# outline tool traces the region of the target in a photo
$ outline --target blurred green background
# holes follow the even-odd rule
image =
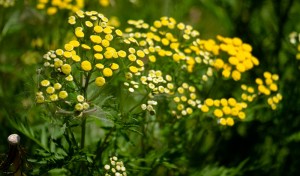
[[[173,17],[177,20],[191,25],[201,33],[200,37],[204,39],[214,38],[218,35],[241,38],[245,42],[251,44],[253,48],[253,53],[260,61],[260,67],[251,71],[251,76],[255,78],[266,70],[279,74],[280,78],[280,89],[284,99],[277,111],[269,111],[261,110],[254,114],[252,120],[238,124],[231,128],[222,128],[205,121],[198,124],[196,129],[187,129],[187,127],[166,124],[165,139],[172,133],[173,137],[168,142],[170,147],[168,151],[164,153],[168,159],[178,165],[183,164],[182,170],[189,170],[189,172],[177,170],[179,172],[167,171],[164,167],[155,169],[150,175],[179,175],[184,172],[193,175],[279,175],[298,175],[300,163],[300,82],[300,62],[296,59],[297,47],[290,43],[289,34],[294,31],[300,32],[300,1],[292,0],[263,0],[259,1],[243,0],[118,0],[110,0],[110,5],[106,7],[99,5],[97,1],[85,1],[85,9],[98,11],[109,17],[117,17],[120,23],[120,28],[126,25],[128,19],[142,19],[149,23],[163,16]],[[39,129],[44,123],[42,117],[43,111],[34,104],[35,81],[38,75],[38,66],[44,53],[56,47],[65,40],[67,33],[63,33],[64,29],[69,28],[67,21],[70,12],[62,11],[52,16],[48,16],[43,12],[35,8],[36,1],[17,1],[14,6],[5,8],[0,6],[0,107],[0,153],[4,153],[8,150],[7,141],[7,136],[12,133],[19,133],[21,127],[25,132],[28,125],[33,129]],[[21,134],[22,142],[29,154],[33,152],[36,144],[27,135]],[[182,119],[187,125],[194,122],[188,119]],[[27,134],[34,133],[27,128]]]

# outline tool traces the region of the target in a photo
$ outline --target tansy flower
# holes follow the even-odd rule
[[[65,91],[60,91],[58,95],[59,98],[64,99],[68,97],[68,93]]]
[[[75,106],[75,110],[80,111],[82,111],[84,107],[83,107],[82,103],[77,103]]]
[[[88,61],[86,60],[81,63],[81,68],[85,71],[90,71],[92,68],[91,63]]]
[[[50,95],[50,100],[53,101],[57,101],[58,99],[58,98],[57,94],[54,94]]]
[[[95,80],[95,84],[100,87],[102,87],[106,82],[104,77],[97,77]]]
[[[49,94],[53,94],[55,91],[54,87],[49,86],[48,88],[47,86],[46,92]]]
[[[50,81],[48,80],[42,80],[41,83],[42,86],[46,87],[50,85]]]
[[[66,64],[62,65],[61,69],[63,73],[67,75],[71,73],[71,66],[69,64]]]
[[[62,85],[59,83],[55,83],[53,87],[57,90],[61,89]]]
[[[132,73],[137,73],[138,72],[138,68],[134,66],[130,66],[129,69]]]
[[[109,68],[104,68],[103,71],[103,75],[106,77],[111,77],[113,75],[113,71]]]
[[[83,97],[85,96],[79,95],[77,97],[77,101],[79,102],[83,102],[85,98]]]

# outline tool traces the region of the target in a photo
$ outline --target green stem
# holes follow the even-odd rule
[[[85,139],[86,125],[86,116],[84,116],[82,117],[81,132],[81,146],[80,144],[81,149],[83,149],[85,144]]]

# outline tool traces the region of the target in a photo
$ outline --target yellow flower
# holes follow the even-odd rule
[[[94,45],[93,48],[96,52],[101,52],[103,50],[102,46],[98,45]]]
[[[102,69],[104,68],[104,65],[100,63],[99,63],[95,65],[97,67],[95,68]]]
[[[262,85],[263,83],[262,79],[258,78],[256,78],[255,82],[257,83],[255,84]]]
[[[208,106],[213,106],[214,102],[213,99],[209,98],[208,98],[203,102]]]
[[[206,105],[202,105],[201,107],[201,111],[204,112],[208,112],[209,111],[209,107]]]
[[[236,46],[238,46],[242,45],[242,40],[239,38],[233,38],[232,43]]]
[[[61,69],[64,74],[69,75],[71,72],[71,66],[69,64],[66,64],[62,65]]]
[[[90,39],[93,43],[100,44],[102,40],[100,36],[96,35],[92,35],[91,34]]]
[[[241,73],[239,71],[235,70],[232,72],[232,78],[236,81],[240,80],[241,78]]]
[[[134,61],[136,60],[136,56],[134,54],[130,54],[128,57],[129,60],[133,62]]]
[[[234,121],[233,118],[229,117],[227,119],[226,117],[226,122],[228,126],[233,126],[234,125]]]
[[[111,77],[113,75],[113,71],[109,68],[104,68],[103,71],[103,75],[106,77]]]
[[[54,61],[54,64],[55,68],[58,68],[62,66],[63,65],[63,61],[59,59],[58,59]]]
[[[80,30],[76,30],[75,33],[75,35],[79,38],[83,38],[84,37],[84,33]]]
[[[68,97],[68,93],[65,91],[60,91],[58,97],[62,99],[64,99]]]
[[[230,56],[228,60],[229,62],[229,63],[233,65],[237,65],[239,62],[237,58],[233,56],[231,56],[231,58]]]
[[[218,109],[215,109],[214,111],[214,115],[219,118],[223,116],[223,114],[222,110]]]
[[[83,109],[83,105],[81,103],[77,103],[75,106],[75,110],[80,111],[84,110]]]
[[[181,23],[179,23],[178,22],[177,27],[179,30],[183,30],[185,28],[185,24]]]
[[[144,66],[144,62],[142,60],[138,59],[137,61],[136,59],[136,63],[141,67],[142,67]]]
[[[170,41],[168,39],[164,38],[162,38],[161,43],[166,46],[170,44]]]
[[[98,53],[94,54],[94,57],[98,60],[99,60],[103,59],[103,55],[101,53]]]
[[[79,102],[83,102],[85,98],[83,97],[85,96],[79,95],[77,97],[77,101]]]
[[[112,32],[111,28],[109,27],[107,27],[103,29],[103,32],[107,34],[111,34]]]
[[[193,109],[189,107],[186,109],[187,114],[189,114],[189,115],[193,113]]]
[[[50,15],[55,15],[53,14],[57,13],[57,8],[55,7],[49,7],[47,10],[47,14]]]
[[[230,74],[230,70],[226,69],[225,68],[222,72],[222,75],[226,78],[228,78],[229,77],[231,73]]]
[[[106,36],[105,34],[105,39],[109,41],[112,41],[113,39],[113,35],[109,34],[107,34]]]
[[[129,69],[132,73],[137,73],[138,72],[138,68],[134,66],[130,66]]]
[[[263,74],[266,79],[271,79],[272,75],[270,72],[264,72]]]
[[[245,66],[241,63],[237,64],[236,67],[237,71],[241,72],[245,72],[246,70]]]
[[[124,58],[126,57],[126,52],[122,50],[121,50],[117,52],[119,57]]]
[[[81,63],[81,68],[85,71],[90,71],[92,68],[91,63],[88,61],[86,60]]]
[[[95,84],[100,87],[102,87],[106,82],[104,77],[97,77],[95,80]]]
[[[239,111],[238,116],[241,120],[245,119],[246,115],[244,112],[240,112]]]
[[[41,94],[37,94],[36,97],[36,102],[39,103],[43,103],[45,100],[44,96]]]
[[[278,86],[274,83],[273,83],[269,86],[271,91],[277,91],[278,90]]]
[[[103,30],[104,29],[100,26],[96,26],[95,25],[94,30],[96,33],[101,33]]]
[[[50,81],[48,80],[42,80],[41,82],[41,86],[46,87],[50,85]]]
[[[223,98],[220,100],[221,105],[224,106],[228,106],[228,102],[227,99]]]
[[[216,69],[221,69],[224,65],[224,61],[221,59],[216,59],[214,63],[214,67],[218,68]]]
[[[156,62],[156,57],[154,55],[150,55],[152,56],[149,56],[149,61],[152,62]]]
[[[59,83],[55,83],[53,87],[57,90],[61,89],[62,85]]]
[[[50,100],[53,101],[57,101],[58,99],[58,98],[57,94],[53,94],[50,96]]]
[[[120,36],[120,38],[123,34],[121,30],[117,29],[116,31],[115,29],[115,33],[118,35],[116,36]]]
[[[86,50],[90,50],[92,48],[86,44],[81,44],[81,47]]]
[[[102,46],[106,47],[110,46],[110,42],[108,40],[104,39],[103,39],[101,43],[102,43]]]
[[[141,58],[145,57],[145,53],[141,50],[138,50],[137,52],[137,56]]]
[[[93,27],[93,23],[90,21],[85,21],[85,25],[88,27]]]
[[[226,124],[227,123],[225,118],[220,118],[219,121],[220,124],[225,126]]]
[[[119,65],[115,63],[112,63],[110,67],[112,70],[115,70],[119,69]]]
[[[66,51],[62,54],[65,56],[63,57],[70,58],[72,57],[72,53],[68,51]]]
[[[227,106],[225,106],[222,108],[222,112],[223,111],[225,115],[231,114],[231,108]]]
[[[70,51],[73,50],[74,46],[71,44],[66,44],[65,43],[64,48],[66,51]]]
[[[46,92],[49,94],[53,94],[55,91],[54,87],[50,86],[51,87],[47,87]]]
[[[213,103],[214,106],[219,107],[220,105],[220,100],[214,100]]]
[[[64,51],[61,49],[57,49],[55,52],[56,54],[60,56],[63,55]]]
[[[111,59],[113,56],[113,52],[115,51],[111,50],[107,50],[104,54],[104,57],[107,59]]]
[[[108,0],[99,0],[99,4],[104,7],[107,7],[110,3],[110,1]]]
[[[65,79],[68,81],[73,81],[73,76],[69,74]]]
[[[243,46],[242,47],[244,51],[251,52],[252,50],[252,49],[251,45],[245,43],[241,45]]]
[[[76,55],[72,55],[72,60],[76,62],[79,62],[81,60],[80,56]]]
[[[72,47],[77,47],[81,44],[76,40],[73,40],[68,43],[74,46]]]

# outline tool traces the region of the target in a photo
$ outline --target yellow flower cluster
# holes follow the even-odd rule
[[[201,106],[201,102],[196,93],[196,89],[194,86],[190,85],[187,83],[182,83],[181,86],[178,87],[176,92],[174,94],[173,101],[175,104],[176,105],[175,110],[172,111],[172,114],[176,115],[177,118],[181,118],[183,116],[191,115],[195,110],[200,108]]]
[[[81,111],[86,110],[90,108],[90,106],[86,101],[86,100],[83,95],[77,95],[76,100],[77,98],[77,103],[76,103],[74,108],[75,110],[80,112]]]
[[[110,163],[105,165],[104,164],[105,173],[106,171],[105,176],[113,175],[120,176],[127,176],[126,169],[126,167],[125,167],[123,162],[122,161],[118,161],[118,158],[115,156],[111,157],[110,158]]]
[[[92,11],[77,11],[75,15],[69,17],[68,22],[74,29],[75,38],[64,45],[64,47],[51,51],[44,55],[44,63],[46,80],[55,80],[62,84],[63,89],[71,89],[73,96],[82,96],[81,94],[88,95],[81,91],[86,91],[90,84],[93,84],[99,87],[105,86],[114,75],[124,73],[124,74],[139,75],[144,69],[144,63],[142,60],[145,56],[145,51],[135,48],[136,45],[128,44],[124,42],[123,32],[120,30],[108,25],[108,19],[102,14]],[[86,110],[90,107],[87,102],[89,97],[83,97],[83,101],[76,101],[73,110],[78,111],[82,111]],[[37,101],[42,103],[45,98],[41,98],[43,94],[39,93],[37,99]],[[59,95],[56,100],[53,94],[56,92],[51,92],[52,97],[52,101],[59,100]],[[49,87],[46,91],[49,94],[48,92]]]
[[[277,108],[277,104],[282,100],[282,96],[279,92],[278,94],[278,87],[277,83],[279,79],[279,76],[276,74],[272,74],[269,72],[264,72],[263,74],[263,78],[256,78],[256,80],[255,81],[257,86],[256,87],[252,86],[248,86],[244,84],[240,86],[243,91],[242,95],[241,93],[241,98],[245,101],[250,102],[254,101],[255,98],[261,95],[267,96],[267,102],[272,109],[274,110]]]
[[[279,76],[276,74],[272,74],[269,72],[264,72],[263,76],[264,78],[265,79],[260,78],[256,78],[255,83],[256,81],[257,86],[258,94],[262,94],[268,96],[268,100],[267,101],[268,103],[274,111],[277,107],[277,104],[281,101],[282,97],[283,96],[279,93],[278,92],[278,87],[277,83],[279,79]]]
[[[66,51],[71,54],[66,56],[80,63],[81,69],[86,72],[91,72],[95,71],[99,73],[97,78],[95,78],[95,84],[100,87],[106,84],[108,79],[114,75],[114,73],[120,71],[120,65],[126,63],[125,67],[133,74],[139,74],[139,72],[143,70],[144,63],[141,59],[146,55],[142,50],[137,50],[129,45],[125,45],[122,47],[117,45],[119,40],[123,36],[123,32],[120,30],[108,25],[108,19],[102,14],[92,11],[82,12],[84,11],[77,11],[75,16],[70,16],[68,22],[75,28],[74,32],[77,39],[72,41],[68,43],[68,47],[65,46]],[[79,47],[82,53],[87,56],[88,59],[83,60],[75,53],[76,47]],[[85,24],[82,27],[81,24]]]
[[[150,112],[150,113],[154,113],[155,111],[153,106],[155,106],[157,105],[157,101],[155,101],[155,96],[158,95],[163,95],[161,94],[169,95],[173,93],[174,86],[172,82],[171,84],[172,78],[170,75],[166,75],[165,78],[160,70],[149,70],[148,75],[146,76],[141,76],[140,79],[141,84],[146,86],[147,94],[148,92],[148,99],[146,104],[142,104],[141,107],[144,110],[146,110]]]
[[[290,33],[289,37],[290,39],[290,43],[296,46],[297,51],[296,55],[296,59],[299,60],[300,60],[300,33],[295,32],[291,32],[293,33]]]
[[[154,21],[152,25],[150,25],[142,20],[132,21],[134,20],[129,20],[128,23],[133,26],[126,29],[125,31],[132,37],[136,39],[140,46],[144,47],[145,52],[149,53],[147,58],[148,60],[147,65],[151,68],[156,69],[158,61],[162,65],[166,65],[163,71],[170,72],[178,72],[180,68],[180,74],[185,74],[189,77],[188,73],[193,73],[194,77],[200,78],[204,82],[208,81],[209,78],[213,76],[213,71],[212,66],[213,60],[211,54],[203,49],[201,40],[199,38],[199,32],[192,27],[181,22],[176,22],[176,20],[170,17],[161,17],[160,20]],[[137,31],[133,30],[137,28]]]
[[[128,27],[125,31],[130,34],[129,36],[136,39],[140,46],[145,47],[144,51],[149,54],[148,58],[149,62],[149,65],[156,62],[157,58],[161,58],[159,61],[160,64],[169,63],[177,63],[183,62],[187,59],[187,55],[193,52],[200,54],[200,49],[192,45],[187,45],[187,43],[192,43],[199,35],[198,31],[194,30],[192,26],[181,23],[177,23],[174,18],[165,17],[161,17],[160,20],[154,21],[152,25],[150,25],[142,20],[129,20],[128,23],[134,27]],[[201,62],[199,58],[190,58],[189,62],[194,62],[191,60],[196,60],[196,62]],[[133,30],[138,28],[138,31]]]
[[[6,7],[4,8],[10,7],[15,5],[15,0],[0,0],[0,6]]]
[[[236,81],[240,80],[243,73],[251,69],[255,66],[259,65],[259,60],[251,54],[252,49],[251,45],[242,42],[242,40],[238,38],[226,38],[221,36],[217,36],[217,40],[219,41],[219,44],[212,40],[201,40],[202,48],[206,51],[212,53],[212,55],[216,57],[212,65],[218,70],[222,70],[222,76],[226,78],[232,77],[231,78]],[[221,58],[225,55],[223,54],[227,54],[225,58]]]
[[[246,84],[242,84],[241,87],[241,88],[243,91],[243,93],[241,95],[242,100],[249,102],[252,102],[257,96],[257,92],[253,87],[245,85]]]
[[[50,102],[54,102],[60,100],[65,100],[68,96],[68,92],[62,89],[63,85],[58,82],[57,82],[53,84],[48,80],[46,79],[40,82],[40,86],[42,87],[39,92],[36,93],[36,102],[39,103]]]
[[[38,2],[36,8],[39,9],[46,9],[46,13],[49,15],[53,15],[57,13],[58,9],[59,10],[65,9],[70,11],[75,12],[83,8],[84,6],[84,0],[38,0]]]
[[[226,98],[218,99],[214,99],[209,98],[205,99],[204,103],[201,107],[201,111],[207,113],[212,113],[216,118],[217,116],[218,122],[222,125],[224,125],[233,126],[235,122],[234,119],[238,119],[242,120],[246,118],[246,115],[243,109],[247,108],[247,104],[244,102],[237,102],[237,100],[233,98],[225,99]]]

